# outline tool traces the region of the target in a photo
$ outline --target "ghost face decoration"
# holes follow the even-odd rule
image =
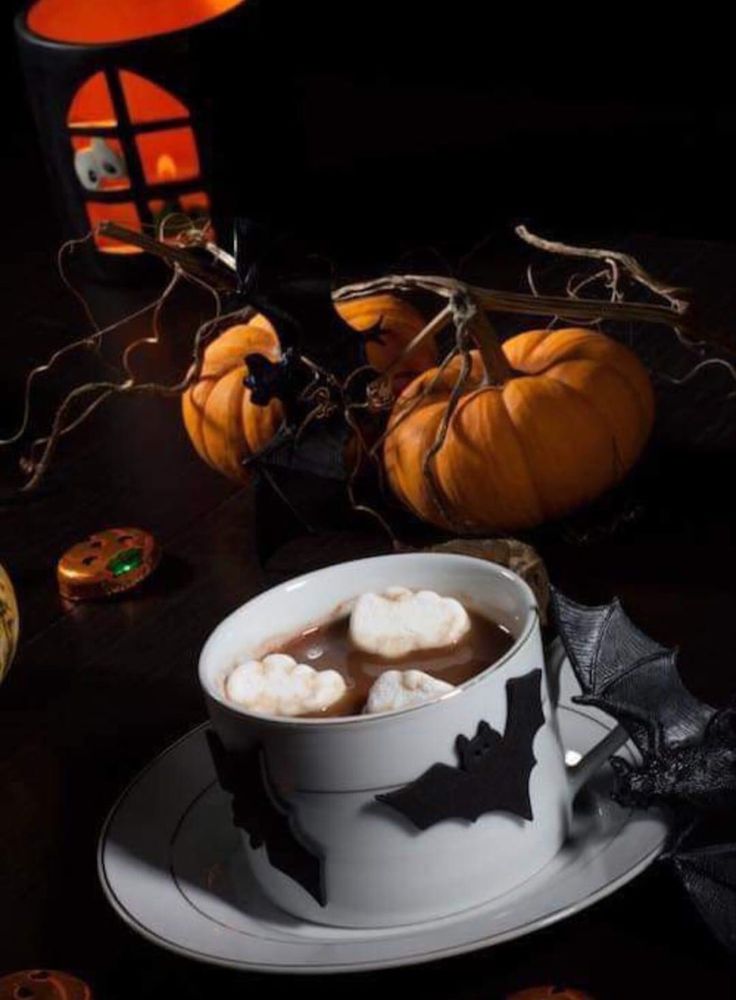
[[[125,162],[122,156],[106,142],[105,138],[95,137],[87,147],[77,150],[75,154],[75,171],[83,187],[89,191],[96,191],[104,188],[112,183],[128,178]]]

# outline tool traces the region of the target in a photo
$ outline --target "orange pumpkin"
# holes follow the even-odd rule
[[[574,328],[550,331],[536,330],[519,334],[502,345],[506,371],[489,379],[479,352],[472,351],[472,370],[449,422],[443,445],[430,461],[431,481],[423,461],[434,443],[460,369],[460,360],[455,358],[441,374],[436,368],[426,371],[405,389],[393,411],[383,453],[388,479],[396,495],[421,518],[444,529],[499,532],[528,528],[569,513],[619,482],[640,455],[653,425],[654,401],[649,377],[637,357],[627,348],[600,333]]]
[[[383,372],[395,361],[406,346],[425,326],[425,320],[413,306],[399,297],[389,294],[378,294],[361,298],[337,302],[336,308],[341,317],[356,331],[365,332],[375,331],[379,339],[370,339],[365,346],[369,364],[379,372]],[[437,363],[438,357],[435,342],[425,341],[405,359],[397,376],[397,383],[422,372]]]
[[[252,404],[249,391],[242,383],[247,371],[244,361],[246,354],[259,353],[276,362],[281,354],[278,339],[274,331],[255,324],[242,324],[231,327],[206,348],[200,378],[182,396],[182,416],[189,436],[199,456],[216,470],[237,481],[247,481],[248,474],[242,463],[245,458],[261,449],[273,438],[283,420],[283,410],[280,401],[274,400],[264,406]]]
[[[206,349],[201,377],[182,397],[182,409],[184,424],[198,454],[211,466],[232,479],[243,482],[249,478],[242,461],[262,448],[273,438],[283,420],[283,408],[277,399],[264,407],[252,403],[249,390],[242,385],[247,372],[243,358],[250,353],[260,353],[276,362],[281,356],[278,338],[272,325],[265,316],[258,314],[248,322],[228,329]],[[400,354],[403,348],[425,325],[423,318],[415,308],[400,298],[390,295],[377,295],[336,303],[337,312],[358,332],[377,330],[381,340],[370,340],[365,347],[369,363],[379,371],[384,371]],[[437,361],[435,344],[422,345],[408,357],[397,374],[397,380],[410,378]]]
[[[376,371],[383,372],[399,357],[402,351],[426,324],[420,313],[407,301],[390,294],[377,294],[368,296],[336,302],[335,307],[342,319],[358,332],[372,334],[366,345],[367,360]],[[403,386],[411,378],[437,363],[438,355],[434,340],[423,342],[407,357],[396,375],[395,385]],[[265,316],[258,314],[249,321],[260,328],[274,332],[273,326]]]

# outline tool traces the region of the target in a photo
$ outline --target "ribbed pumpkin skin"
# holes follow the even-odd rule
[[[275,332],[253,324],[242,324],[230,328],[208,346],[205,352],[201,378],[182,396],[182,414],[185,426],[198,455],[213,468],[234,480],[244,482],[250,477],[241,463],[244,459],[262,448],[273,438],[283,420],[283,410],[279,400],[274,400],[266,406],[254,405],[250,399],[250,391],[242,384],[247,371],[243,358],[250,353],[261,353],[274,362],[280,358],[280,345]]]
[[[539,330],[518,334],[502,347],[516,375],[500,387],[483,387],[483,370],[478,353],[474,351],[472,373],[450,423],[445,441],[432,462],[439,493],[448,515],[447,520],[438,508],[423,472],[422,462],[434,441],[460,367],[459,358],[449,365],[425,400],[400,423],[396,422],[403,411],[436,375],[436,368],[425,372],[407,387],[393,410],[383,460],[393,492],[422,519],[445,529],[499,532],[529,528],[572,512],[621,480],[642,452],[654,420],[654,401],[649,376],[634,353],[606,336],[585,329],[571,328],[551,331]]]
[[[249,353],[261,353],[276,362],[281,356],[278,338],[270,320],[258,313],[248,323],[235,326],[227,330],[206,348],[201,379],[182,396],[182,413],[186,429],[198,454],[211,466],[233,480],[244,482],[250,477],[242,464],[243,459],[264,447],[272,438],[283,421],[283,408],[276,399],[264,408],[252,403],[249,391],[242,384],[247,371],[243,358]],[[377,295],[335,304],[344,320],[358,332],[370,331],[380,323],[383,343],[367,343],[368,361],[379,371],[385,370],[400,353],[403,348],[425,325],[422,315],[410,304],[393,295]],[[436,347],[432,344],[421,346],[407,358],[397,377],[397,385],[437,362]]]
[[[420,313],[408,302],[389,294],[380,294],[336,303],[336,308],[341,317],[355,330],[361,332],[369,331],[379,325],[379,333],[383,342],[369,341],[365,347],[369,364],[379,372],[385,371],[396,359],[404,348],[423,328],[426,324]],[[398,377],[418,374],[435,365],[438,359],[435,342],[425,341],[405,359]]]

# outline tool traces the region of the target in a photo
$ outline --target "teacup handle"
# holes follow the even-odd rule
[[[577,764],[567,765],[570,793],[573,798],[608,759],[628,741],[629,735],[622,726],[616,725],[600,742],[590,749]],[[556,711],[559,701],[560,671],[567,656],[560,638],[556,638],[546,650],[546,659],[551,698]]]

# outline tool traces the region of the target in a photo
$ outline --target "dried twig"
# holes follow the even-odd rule
[[[515,227],[516,234],[529,245],[556,255],[599,260],[603,260],[610,264],[617,264],[636,282],[669,302],[675,312],[684,314],[689,306],[689,301],[681,295],[685,290],[656,279],[645,270],[635,258],[623,252],[605,249],[571,246],[560,242],[548,240],[531,233],[524,225]]]
[[[496,312],[547,317],[590,325],[606,320],[660,324],[670,327],[687,347],[696,346],[685,336],[692,333],[688,302],[679,294],[681,290],[652,277],[630,255],[604,249],[572,247],[544,240],[520,226],[516,233],[532,246],[563,256],[605,261],[605,267],[590,275],[577,275],[568,283],[567,296],[540,295],[530,268],[527,274],[531,294],[485,289],[442,275],[396,274],[339,288],[333,295],[338,302],[382,292],[403,294],[432,293],[444,303],[386,371],[367,386],[364,403],[350,398],[353,382],[364,368],[350,374],[343,383],[304,356],[299,361],[313,371],[314,379],[302,394],[302,402],[313,404],[299,432],[312,422],[340,410],[356,435],[359,453],[375,461],[386,438],[430,395],[453,361],[460,356],[457,376],[434,441],[423,461],[428,484],[440,510],[443,501],[434,478],[436,461],[472,369],[471,340],[475,340],[485,371],[485,386],[500,386],[513,375],[487,314]],[[228,318],[247,322],[256,310],[246,306],[223,316],[220,293],[233,290],[236,283],[233,257],[207,241],[206,228],[183,225],[176,237],[168,236],[166,241],[111,223],[102,223],[97,232],[157,255],[172,268],[172,277],[159,299],[104,330],[98,330],[88,306],[63,272],[63,257],[72,247],[71,243],[60,250],[61,278],[81,301],[95,332],[56,351],[47,363],[32,370],[27,378],[21,427],[0,445],[19,442],[29,426],[31,389],[35,379],[73,349],[99,349],[103,338],[134,318],[153,310],[153,333],[135,341],[123,351],[119,380],[100,381],[77,387],[65,397],[56,412],[50,434],[34,442],[27,467],[31,474],[23,490],[32,490],[44,475],[60,438],[79,426],[89,415],[113,395],[140,393],[174,395],[185,391],[201,377],[205,346]],[[166,303],[181,279],[193,283],[213,296],[216,314],[198,328],[193,337],[191,366],[184,377],[172,385],[139,382],[132,366],[132,356],[141,344],[155,345],[161,341],[161,315]],[[389,425],[369,448],[363,438],[352,411],[364,409],[377,413],[393,405],[392,377],[419,346],[451,323],[455,326],[455,345],[422,386],[396,407]],[[625,302],[620,285],[623,274],[666,302]],[[604,280],[611,300],[580,298],[580,291]],[[735,367],[720,359],[708,359],[683,378],[670,380],[681,385],[707,365],[723,365],[736,380]],[[358,503],[354,493],[357,465],[351,474],[348,491],[352,506],[381,519],[380,515]],[[195,257],[187,247],[203,247],[213,257],[211,266]],[[171,222],[171,217],[162,223],[159,234],[165,237]],[[80,414],[72,411],[80,400],[87,400]],[[34,461],[37,449],[43,449],[39,462]]]

